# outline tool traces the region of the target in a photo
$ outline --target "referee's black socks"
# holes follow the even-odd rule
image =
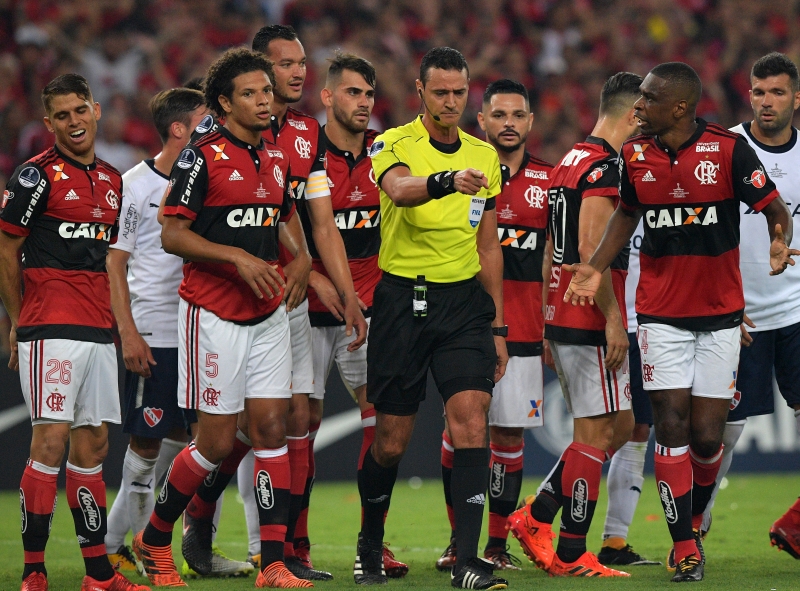
[[[451,483],[451,491],[455,524],[457,555],[457,563],[453,572],[458,573],[468,560],[477,556],[478,546],[489,478],[489,448],[454,449]]]
[[[398,474],[398,464],[388,467],[380,466],[374,458],[370,447],[365,453],[362,469],[358,471],[359,486],[363,516],[362,533],[363,538],[382,543],[384,535],[384,519],[390,505],[392,491]]]

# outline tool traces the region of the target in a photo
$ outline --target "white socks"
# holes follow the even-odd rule
[[[604,526],[603,539],[614,537],[627,538],[629,526],[632,522],[635,510],[638,503],[644,481],[643,472],[648,442],[627,442],[612,457],[607,479],[608,499],[608,508]]]
[[[253,493],[253,478],[255,458],[252,448],[242,460],[238,468],[237,477],[239,494],[243,501],[248,535],[248,551],[249,555],[256,555],[261,553],[261,540],[258,513],[258,509],[256,505],[256,499]]]
[[[158,490],[163,483],[165,476],[175,457],[186,447],[187,443],[164,438],[162,442],[158,459],[155,468],[155,489]]]
[[[703,521],[701,527],[701,531],[708,531],[711,524],[711,511],[714,505],[721,481],[726,475],[731,465],[733,457],[733,450],[741,435],[747,420],[745,419],[738,421],[726,423],[723,434],[723,457],[717,477],[716,484],[703,516]]]
[[[127,532],[137,533],[145,527],[153,510],[155,501],[154,492],[156,487],[155,470],[157,460],[151,460],[143,458],[137,454],[128,446],[123,463],[122,480],[119,492],[108,515],[108,521],[107,534],[105,540],[108,552],[115,553],[119,547],[123,545]]]

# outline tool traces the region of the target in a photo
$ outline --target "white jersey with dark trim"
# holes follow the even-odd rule
[[[127,277],[131,300],[131,310],[138,331],[150,347],[173,348],[178,347],[178,289],[183,278],[183,262],[181,258],[164,251],[161,242],[161,227],[157,219],[158,208],[170,178],[156,170],[152,158],[140,163],[123,175],[124,196],[117,242],[110,247],[130,253]]]
[[[742,202],[740,208],[740,267],[743,283],[745,303],[745,312],[756,325],[753,331],[772,330],[788,326],[800,322],[800,308],[797,304],[797,299],[800,294],[800,265],[790,266],[779,276],[770,276],[769,254],[770,242],[764,217]],[[735,132],[740,133],[754,150],[763,164],[767,174],[774,183],[788,206],[794,222],[796,234],[800,220],[800,146],[797,129],[793,127],[791,140],[782,146],[768,146],[756,140],[750,132],[751,122],[746,122],[730,129]]]

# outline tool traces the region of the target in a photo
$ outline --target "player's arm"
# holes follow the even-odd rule
[[[311,284],[318,294],[328,292],[330,285],[325,285],[332,282],[343,305],[343,318],[346,324],[346,335],[350,336],[355,326],[357,338],[348,346],[348,350],[353,351],[361,347],[366,340],[367,326],[356,295],[345,248],[342,238],[334,219],[330,197],[320,197],[306,200],[306,204],[312,228],[313,239],[330,280],[316,272],[312,272]]]
[[[454,193],[461,193],[467,195],[476,195],[480,190],[489,188],[487,177],[483,172],[471,168],[459,171],[443,171],[432,174],[426,177],[411,175],[410,169],[405,166],[397,166],[387,171],[380,180],[381,188],[397,207],[414,207],[425,204],[433,199],[444,198]]]
[[[139,333],[133,318],[130,303],[130,293],[127,278],[127,264],[131,254],[127,251],[110,247],[106,259],[106,267],[110,285],[111,305],[117,324],[122,346],[123,359],[127,370],[147,378],[151,377],[150,364],[156,364],[149,346]]]
[[[311,266],[311,257],[299,217],[295,214],[286,222],[281,222],[279,226],[279,241],[292,254],[293,260],[284,267],[284,273],[286,277],[286,288],[284,294],[284,300],[287,306],[287,311],[291,311],[301,304],[305,297]]]
[[[503,259],[502,248],[498,239],[496,209],[484,210],[477,232],[477,248],[481,270],[477,273],[477,278],[494,301],[496,311],[496,315],[492,323],[493,327],[504,327],[503,302]],[[496,384],[504,376],[508,360],[506,341],[504,337],[495,336],[494,340],[498,357],[494,380]]]
[[[21,272],[19,262],[19,252],[25,240],[25,236],[18,236],[0,230],[0,297],[7,312],[11,324],[10,339],[11,355],[7,366],[14,371],[18,371],[18,355],[16,337],[16,330],[18,323],[22,300],[21,285]]]
[[[787,205],[779,195],[765,206],[762,211],[767,219],[767,224],[771,242],[770,249],[770,264],[771,268],[770,275],[776,275],[782,273],[790,265],[795,265],[794,260],[790,257],[800,255],[800,250],[789,248],[793,235],[793,220]]]
[[[606,368],[614,371],[621,367],[629,346],[629,341],[623,324],[621,311],[613,290],[610,269],[606,268],[602,273],[600,284],[593,298],[607,320],[605,329],[607,345],[607,353],[605,359]],[[582,263],[588,262],[599,245],[608,222],[614,212],[613,201],[606,197],[596,196],[583,199],[579,216],[578,247],[579,255]]]

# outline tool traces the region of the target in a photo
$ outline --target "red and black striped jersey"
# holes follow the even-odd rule
[[[709,331],[738,326],[742,322],[744,305],[742,282],[739,267],[739,200],[759,212],[778,196],[777,190],[754,151],[743,137],[719,126],[699,119],[696,132],[675,153],[661,144],[655,136],[637,136],[624,143],[620,159],[620,194],[625,211],[643,210],[644,236],[640,252],[641,273],[636,294],[636,308],[639,324],[657,322],[695,331]]]
[[[22,250],[24,290],[17,334],[18,341],[54,338],[106,343],[113,343],[109,284],[105,264],[108,245],[116,240],[122,191],[122,177],[114,167],[99,159],[87,166],[67,157],[55,146],[18,167],[7,184],[0,207],[0,229],[12,235],[26,237]]]
[[[605,333],[606,319],[597,306],[575,306],[562,300],[570,281],[572,275],[562,272],[562,265],[580,263],[579,246],[579,223],[583,199],[594,197],[604,197],[610,199],[616,207],[619,201],[618,185],[619,181],[618,156],[616,151],[603,139],[590,135],[584,142],[576,144],[554,169],[548,195],[550,214],[550,232],[553,238],[554,253],[545,316],[545,338],[562,343],[598,346],[606,345]],[[629,248],[625,247],[611,265],[612,287],[621,311],[623,323],[627,329],[624,287],[628,263]]]
[[[325,136],[323,128],[323,140],[325,148],[325,168],[330,188],[334,218],[343,240],[355,289],[368,308],[364,313],[366,317],[370,317],[374,290],[382,274],[378,266],[377,260],[380,247],[380,196],[368,152],[378,132],[371,130],[366,131],[362,151],[358,154],[340,150]],[[334,326],[344,324],[336,319],[319,300],[312,288],[308,288],[309,314],[312,326]],[[306,218],[303,224],[313,259],[313,269],[328,277],[312,238],[310,224]],[[308,217],[304,210],[301,219]]]
[[[250,254],[272,264],[277,264],[279,243],[279,222],[288,220],[295,210],[291,195],[289,163],[282,150],[263,141],[255,147],[235,137],[223,126],[215,131],[210,131],[186,147],[173,165],[164,215],[179,215],[192,220],[191,230],[211,242],[241,248]],[[210,311],[225,320],[246,324],[258,323],[277,309],[282,296],[258,299],[232,264],[188,262],[184,266],[184,278],[179,289],[180,296],[189,303]]]
[[[553,165],[538,159],[525,152],[522,163],[518,171],[511,177],[507,166],[501,165],[503,180],[501,192],[496,199],[498,234],[504,258],[503,279],[503,297],[504,317],[509,329],[507,348],[510,356],[528,356],[541,355],[544,323],[542,307],[543,280],[542,269],[548,222],[547,190]]]

